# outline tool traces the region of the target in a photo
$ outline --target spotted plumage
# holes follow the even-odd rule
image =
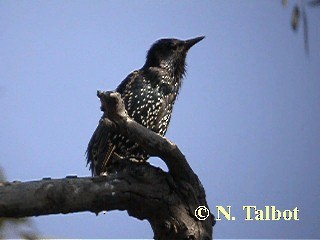
[[[205,37],[199,37],[185,41],[176,39],[161,39],[154,43],[148,51],[145,64],[141,69],[134,71],[125,78],[117,88],[116,91],[120,93],[125,105],[128,115],[137,122],[157,133],[163,136],[166,132],[170,121],[174,103],[179,92],[186,69],[186,56],[189,49],[195,44]],[[138,161],[146,161],[149,157],[148,153],[143,150],[138,144],[131,141],[119,133],[115,133],[100,122],[88,144],[87,155],[87,160],[93,175],[101,175],[106,173],[110,170],[110,166],[115,159],[119,159],[126,158]]]

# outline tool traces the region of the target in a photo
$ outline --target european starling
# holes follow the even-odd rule
[[[174,103],[179,92],[183,78],[186,72],[186,56],[189,49],[204,38],[204,36],[188,40],[168,39],[161,39],[155,42],[148,51],[145,64],[141,69],[134,71],[127,76],[115,90],[120,93],[125,105],[128,115],[137,122],[157,133],[164,136],[168,128]],[[112,163],[116,159],[120,159],[124,158],[139,161],[146,161],[149,157],[148,153],[143,150],[138,144],[131,141],[119,133],[109,131],[107,127],[100,122],[88,144],[87,153],[87,164],[89,164],[93,175],[98,175],[107,174]]]

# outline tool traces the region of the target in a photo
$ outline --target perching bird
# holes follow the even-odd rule
[[[157,41],[152,45],[147,54],[144,66],[139,70],[134,71],[125,78],[115,91],[120,93],[125,105],[128,115],[137,122],[157,133],[163,136],[167,131],[171,116],[173,107],[181,86],[183,78],[186,72],[186,56],[189,49],[204,38],[204,35],[190,40],[166,39],[161,39]],[[107,173],[110,165],[114,159],[128,158],[138,161],[145,161],[150,157],[138,144],[131,141],[119,133],[114,133],[101,123],[99,123],[88,145],[87,152],[87,164],[89,164],[93,175],[101,175]]]

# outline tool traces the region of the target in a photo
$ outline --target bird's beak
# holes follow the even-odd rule
[[[205,38],[205,36],[200,36],[202,37],[192,38],[194,39],[185,40],[185,46],[188,51],[191,47]]]

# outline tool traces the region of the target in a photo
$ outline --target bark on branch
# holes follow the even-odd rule
[[[63,213],[63,214],[84,211],[90,211],[96,213],[105,210],[127,210],[129,215],[139,219],[147,219],[151,225],[156,239],[212,239],[212,230],[215,222],[213,214],[203,221],[198,220],[195,215],[195,210],[199,205],[208,207],[204,189],[196,174],[192,170],[185,157],[175,144],[137,123],[128,117],[119,94],[112,92],[97,92],[102,104],[101,108],[105,113],[102,122],[116,129],[133,141],[138,143],[148,151],[151,155],[158,156],[165,162],[169,169],[168,173],[147,163],[134,163],[126,160],[122,161],[117,171],[104,177],[82,178],[48,179],[23,183],[0,183],[0,217],[21,217]]]

